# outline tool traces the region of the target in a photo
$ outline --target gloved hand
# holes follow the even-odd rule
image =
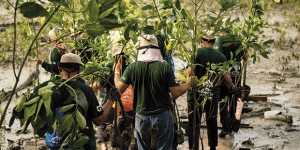
[[[235,97],[241,97],[241,87],[238,87],[234,85],[231,87],[231,93],[235,95]]]
[[[115,87],[111,88],[109,92],[109,96],[108,99],[113,102],[114,102],[119,99],[120,99],[121,95],[119,90]]]

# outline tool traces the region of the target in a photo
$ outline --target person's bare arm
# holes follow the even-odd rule
[[[233,82],[229,74],[228,73],[224,75],[224,79],[226,87],[229,89],[231,89],[233,85]]]
[[[178,86],[173,87],[169,87],[169,89],[171,93],[172,97],[173,100],[177,99],[177,98],[185,93],[190,87],[195,85],[196,83],[197,77],[195,76],[191,76],[189,81],[186,83],[184,83]]]

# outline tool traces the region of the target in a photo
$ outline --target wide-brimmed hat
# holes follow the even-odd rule
[[[202,40],[208,42],[215,42],[216,37],[213,35],[213,31],[209,30],[205,30],[203,31],[203,35],[201,39]]]
[[[123,45],[122,44],[118,44],[114,46],[111,51],[112,56],[120,55],[122,53]]]
[[[79,68],[80,65],[82,65],[81,57],[76,54],[72,53],[65,53],[67,54],[63,54],[61,58],[60,62],[58,62],[58,67],[73,68]]]
[[[158,44],[158,42],[156,36],[151,34],[144,34],[146,35],[142,35],[140,38],[140,47],[150,46],[154,46],[159,47]]]

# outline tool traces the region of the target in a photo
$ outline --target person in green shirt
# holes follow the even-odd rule
[[[232,60],[236,63],[235,64],[230,71],[230,75],[232,80],[235,85],[240,87],[241,85],[241,68],[242,70],[241,64],[241,60],[246,61],[247,61],[249,55],[247,51],[238,51],[241,45],[241,43],[235,40],[235,36],[231,34],[229,34],[229,32],[225,30],[227,28],[223,28],[225,29],[221,30],[220,37],[217,38],[215,44],[218,50],[223,54],[224,54],[227,60]],[[220,87],[221,90],[220,95],[220,101],[221,101],[227,97],[228,97],[229,101],[223,102],[221,102],[219,106],[220,112],[220,121],[222,125],[222,129],[219,135],[219,137],[223,138],[228,134],[232,132],[232,130],[236,131],[239,129],[233,129],[233,125],[236,120],[235,116],[238,94],[233,97],[231,92],[227,89],[226,85],[222,84]],[[226,43],[230,43],[228,42],[233,43],[227,46],[222,46]],[[235,96],[235,99],[231,99],[234,98]]]
[[[188,134],[189,149],[198,150],[199,148],[199,142],[200,128],[202,112],[205,111],[206,116],[206,120],[208,139],[208,144],[211,150],[215,150],[218,144],[218,135],[217,120],[218,106],[220,90],[219,85],[217,85],[213,79],[217,77],[212,77],[211,80],[206,81],[202,88],[197,91],[195,97],[193,97],[193,90],[192,89],[188,91],[187,99],[188,103],[188,121],[189,119],[188,125],[189,129]],[[206,35],[201,38],[200,44],[201,48],[198,49],[196,58],[195,59],[195,63],[196,65],[194,72],[191,67],[188,67],[185,73],[186,76],[195,75],[200,79],[204,76],[208,74],[208,68],[212,69],[211,66],[213,64],[220,64],[226,61],[225,56],[217,50],[213,48],[215,41],[215,37],[211,35],[210,31],[205,31]],[[230,89],[236,90],[228,73],[224,75],[222,75],[226,84],[227,88]],[[205,98],[210,98],[205,103],[203,110],[200,104]],[[194,113],[194,106],[196,101],[198,101],[197,111]],[[194,115],[196,115],[196,120],[194,120]]]
[[[82,103],[86,103],[88,108],[81,108],[87,112],[81,112],[84,116],[86,120],[87,126],[88,128],[82,130],[79,132],[88,135],[88,143],[84,145],[84,149],[96,149],[96,142],[93,124],[97,125],[101,125],[108,115],[111,109],[112,105],[115,100],[120,98],[120,93],[116,88],[112,88],[109,93],[109,97],[107,102],[102,107],[99,103],[92,89],[78,78],[79,70],[81,64],[82,64],[80,56],[72,53],[67,53],[62,56],[60,61],[58,64],[60,78],[63,82],[67,81],[66,84],[70,87],[74,89],[80,89],[83,93],[86,98],[87,102],[79,102]],[[52,96],[53,101],[52,106],[56,108],[60,108],[64,106],[64,105],[68,100],[70,95],[68,90],[66,86],[61,86],[59,89],[60,92]],[[61,148],[60,141],[56,141],[58,138],[52,136],[53,133],[46,133],[46,143],[50,149],[56,149]],[[67,145],[67,147],[72,149],[72,145]],[[79,105],[82,106],[87,106],[85,105]]]
[[[56,46],[50,51],[49,58],[50,63],[49,63],[45,61],[40,58],[35,58],[36,63],[41,65],[45,70],[51,73],[51,77],[54,77],[55,75],[59,75],[59,72],[57,64],[60,60],[62,55],[66,53],[67,53],[67,49],[65,45],[58,40],[55,33],[55,28],[51,29],[48,34],[52,43]]]
[[[134,96],[133,107],[136,113],[135,120],[135,126],[138,149],[165,149],[170,150],[172,149],[174,134],[172,116],[171,108],[172,109],[171,100],[177,98],[183,94],[192,86],[196,84],[196,76],[191,77],[187,83],[180,85],[175,81],[175,76],[171,66],[163,60],[163,58],[159,48],[156,36],[152,34],[145,34],[140,37],[140,46],[138,49],[138,60],[128,65],[123,74],[122,77],[117,73],[115,75],[116,86],[122,94],[126,90],[129,85],[132,85],[134,92]],[[121,71],[121,65],[116,65],[115,73]]]

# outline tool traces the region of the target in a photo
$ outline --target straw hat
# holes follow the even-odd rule
[[[119,44],[118,44],[114,46],[111,51],[112,56],[114,56],[118,55],[122,53],[123,45]]]
[[[204,30],[203,33],[203,35],[201,39],[204,41],[209,42],[214,42],[216,38],[213,34],[213,31],[209,30]]]
[[[82,63],[80,56],[76,55],[78,54],[71,53],[67,53],[63,55],[62,56],[60,62],[58,62],[58,67],[74,68],[80,68],[78,67],[83,64]]]
[[[146,35],[142,35],[140,38],[140,47],[147,46],[155,46],[159,47],[158,44],[158,42],[156,36],[151,34],[144,34]]]

